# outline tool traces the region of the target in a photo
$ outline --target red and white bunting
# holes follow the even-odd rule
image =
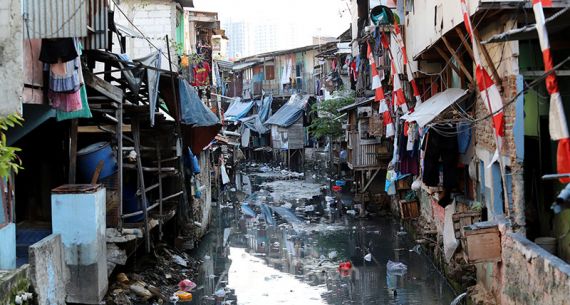
[[[371,70],[372,80],[371,89],[374,90],[380,87],[381,87],[381,81],[380,77],[378,73],[377,66],[375,62],[374,56],[371,48],[370,43],[367,43],[367,56],[370,64]]]
[[[416,102],[416,107],[422,103],[421,96],[414,77],[411,65],[409,63],[405,45],[405,43],[401,34],[400,26],[398,24],[396,20],[394,23],[393,30],[396,38],[396,42],[397,42],[401,50],[404,64],[407,76],[413,90],[413,94],[415,98]]]
[[[570,136],[568,128],[568,123],[564,111],[561,97],[558,85],[555,71],[546,77],[546,86],[547,90],[550,95],[549,128],[551,139],[558,142],[557,157],[557,170],[559,174],[565,174],[570,173]],[[551,1],[532,0],[538,35],[541,48],[543,55],[544,67],[547,72],[553,69],[553,63],[543,9],[544,4],[551,5]],[[570,183],[570,178],[564,178],[559,180],[564,183]]]
[[[498,158],[502,147],[502,139],[504,136],[504,120],[503,103],[498,89],[495,83],[491,78],[485,68],[483,67],[478,48],[478,44],[473,34],[473,30],[468,11],[466,0],[460,0],[465,26],[468,33],[471,38],[472,45],[476,67],[476,72],[475,74],[478,88],[482,99],[487,109],[493,115],[493,127],[495,131],[497,150],[491,163],[495,162]]]
[[[392,59],[392,67],[393,87],[393,91],[392,98],[394,105],[394,107],[398,107],[401,108],[404,113],[408,113],[408,107],[405,98],[399,75],[399,71],[397,66]]]
[[[383,124],[385,127],[385,135],[387,138],[392,137],[395,135],[395,130],[390,111],[385,99],[380,100],[379,111],[383,116]]]

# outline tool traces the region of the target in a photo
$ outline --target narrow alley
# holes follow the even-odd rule
[[[6,0],[0,2],[0,305],[64,305],[68,304],[149,305],[384,304],[393,305],[570,305],[570,271],[570,0]]]

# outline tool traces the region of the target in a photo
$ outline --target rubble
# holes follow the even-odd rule
[[[146,304],[167,304],[170,300],[178,291],[182,291],[178,284],[184,284],[184,288],[191,290],[196,286],[195,282],[198,271],[202,261],[196,259],[184,252],[169,248],[163,245],[159,245],[152,254],[138,259],[137,260],[131,270],[118,273],[115,277],[115,281],[110,284],[109,291],[105,299],[106,304],[115,305]],[[181,301],[191,298],[186,294],[177,296]]]

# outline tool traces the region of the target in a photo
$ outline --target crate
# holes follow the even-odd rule
[[[461,239],[461,231],[463,227],[469,226],[480,221],[481,221],[481,212],[471,211],[463,211],[454,213],[452,217],[455,234],[456,239]]]
[[[404,200],[400,200],[399,202],[400,214],[401,218],[404,219],[414,219],[419,217],[420,215],[420,207],[419,202],[418,200],[408,201]]]
[[[501,239],[500,232],[497,225],[488,225],[482,226],[477,223],[476,224],[463,228],[463,234],[462,243],[465,255],[466,261],[471,264],[486,262],[501,262]]]
[[[407,190],[411,189],[411,186],[413,182],[413,177],[410,175],[396,181],[396,189],[399,190]]]

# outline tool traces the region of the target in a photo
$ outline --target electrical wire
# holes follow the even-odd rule
[[[74,19],[77,14],[81,12],[81,10],[85,8],[85,4],[86,0],[82,0],[81,2],[69,18],[66,19],[58,29],[51,33],[47,33],[35,31],[31,31],[35,34],[40,34],[44,37],[57,38],[52,36],[58,35],[58,33],[69,23]],[[24,21],[25,20],[29,20],[29,16],[27,12],[23,14]]]
[[[146,35],[141,31],[139,27],[137,27],[134,23],[121,8],[117,2],[115,1],[117,0],[110,0],[115,4],[115,8],[119,10],[119,11],[132,26],[141,34],[143,39],[144,39],[148,42],[150,46],[154,47],[158,52],[168,60],[169,60],[168,56],[160,49],[154,44],[151,42],[147,35]]]

